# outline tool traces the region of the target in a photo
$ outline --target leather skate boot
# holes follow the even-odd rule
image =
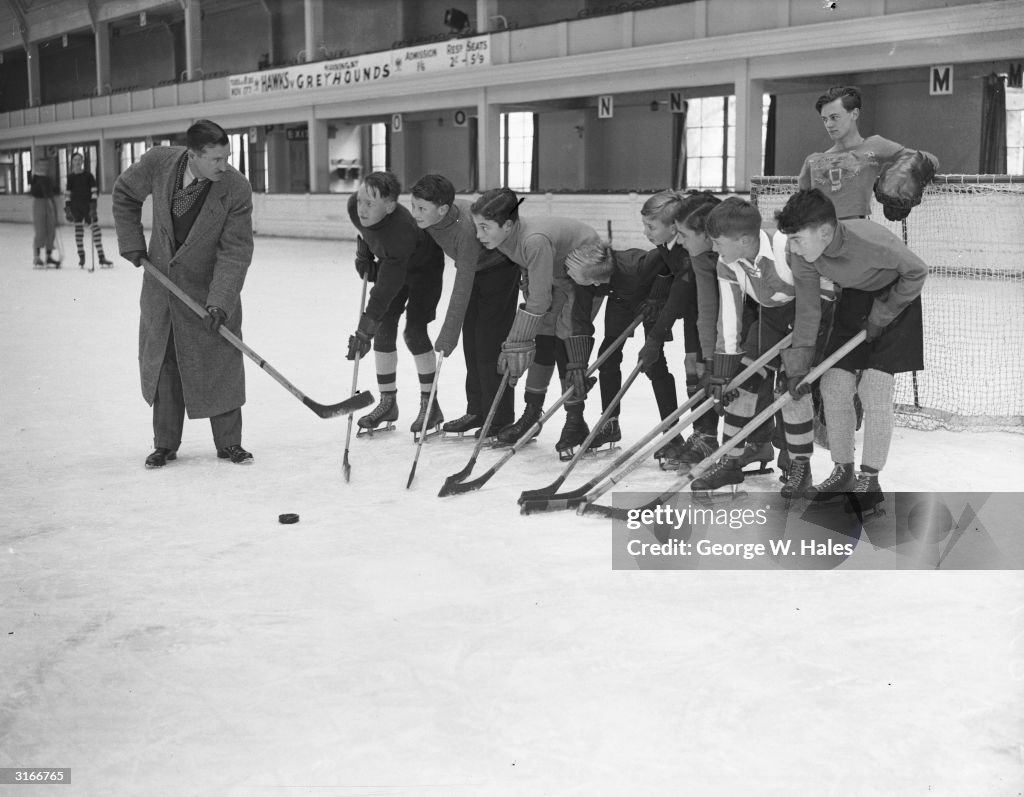
[[[424,420],[427,413],[427,406],[430,397],[428,393],[421,393],[421,402],[418,415],[411,425],[410,430],[414,435],[414,439],[418,441],[420,435],[426,427],[426,436],[430,437],[440,432],[440,427],[444,420],[443,413],[440,409],[436,394],[430,408],[430,414],[424,427]]]
[[[584,406],[582,403],[566,405],[566,419],[558,441],[555,446],[561,460],[566,461],[573,458],[576,449],[584,442],[590,431],[583,415]]]
[[[827,501],[842,497],[847,493],[852,490],[856,481],[854,474],[853,463],[836,463],[832,472],[824,481],[805,490],[805,497],[813,501]]]
[[[394,423],[399,417],[396,399],[397,391],[386,391],[381,393],[380,400],[375,408],[369,413],[359,418],[356,423],[359,427],[358,437],[380,430],[382,424],[385,432],[395,429]]]
[[[497,442],[502,445],[513,445],[543,416],[543,394],[527,393],[525,406],[522,416],[515,422],[501,429],[497,434]]]

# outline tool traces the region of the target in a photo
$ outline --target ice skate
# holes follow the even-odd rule
[[[356,437],[370,436],[379,431],[391,431],[395,429],[395,422],[399,417],[395,391],[382,392],[380,400],[376,407],[369,413],[359,418],[357,422],[359,429]]]
[[[527,402],[522,415],[517,421],[501,429],[496,436],[496,444],[504,446],[514,445],[542,416],[543,410],[540,402],[534,403]]]
[[[33,263],[33,267],[37,269],[44,269],[47,267],[40,256],[35,256]]]
[[[664,456],[660,459],[659,464],[662,469],[686,473],[695,465],[702,461],[719,447],[716,437],[698,432],[693,432],[685,441],[678,445],[666,446],[664,450]]]
[[[588,452],[598,452],[603,446],[607,445],[609,451],[617,449],[616,443],[620,442],[621,438],[621,431],[618,418],[609,418],[602,426],[596,434],[588,447]]]
[[[99,262],[101,268],[111,268],[115,265],[113,262],[106,259],[104,254],[100,253]]]
[[[768,465],[775,460],[775,451],[770,442],[760,443],[747,442],[741,452],[736,458],[740,461],[740,467],[744,468],[753,463],[759,463],[759,468],[744,471],[744,475],[757,475],[771,473],[773,469]]]
[[[847,493],[852,490],[856,481],[854,476],[853,465],[836,463],[832,472],[824,481],[805,490],[805,497],[812,501],[819,502],[829,501],[843,497]]]
[[[571,460],[590,432],[589,428],[583,416],[583,404],[575,404],[566,406],[566,419],[558,441],[555,447],[561,461]]]
[[[802,457],[798,457],[791,460],[787,469],[784,473],[784,483],[780,491],[781,496],[788,502],[803,498],[806,490],[812,485],[810,459]]]
[[[737,492],[737,486],[744,482],[744,475],[740,458],[727,456],[708,469],[704,474],[693,481],[690,486],[695,499],[704,502],[712,502],[726,498],[732,499],[741,494]],[[730,492],[714,492],[724,487],[731,487]]]
[[[56,269],[61,269],[61,261],[52,257],[51,253],[47,253],[46,264],[48,266],[52,265]]]
[[[427,405],[430,399],[429,393],[422,393],[420,408],[417,416],[409,428],[414,436],[414,441],[418,442],[421,435],[428,439],[441,433],[441,426],[444,421],[443,413],[435,396],[430,408],[430,413],[426,423],[423,423],[427,413]]]
[[[675,435],[653,453],[653,457],[660,461],[667,458],[670,452],[674,450],[678,452],[684,444],[684,440],[681,435]]]
[[[79,252],[78,257],[79,255],[79,264],[80,268],[84,269],[86,261],[86,258],[84,252]]]
[[[443,438],[448,439],[456,440],[465,438],[467,433],[482,428],[484,417],[475,414],[467,413],[459,418],[443,424],[441,430]]]
[[[885,515],[885,510],[882,504],[886,498],[879,485],[877,473],[862,471],[857,474],[853,488],[846,496],[846,511],[851,514],[856,514],[861,521],[877,516]]]

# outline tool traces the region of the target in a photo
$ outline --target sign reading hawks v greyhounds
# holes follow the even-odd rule
[[[351,57],[229,76],[230,95],[232,99],[267,94],[292,93],[318,89],[341,88],[411,76],[437,74],[455,69],[475,68],[490,65],[490,36],[456,39],[389,51],[365,54]]]

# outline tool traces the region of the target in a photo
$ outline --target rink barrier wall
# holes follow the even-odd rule
[[[254,194],[254,229],[258,236],[288,237],[354,241],[357,235],[346,211],[348,194]],[[557,216],[575,219],[591,225],[603,238],[607,237],[608,222],[611,221],[614,244],[619,248],[651,248],[643,234],[640,210],[650,193],[631,192],[622,194],[591,194],[527,193],[519,211],[523,217],[538,216]],[[27,196],[0,195],[0,222],[32,224],[32,198]],[[98,209],[101,226],[112,227],[111,196],[100,195]],[[143,211],[144,227],[149,230],[150,209],[148,199]],[[461,194],[460,198],[473,201],[478,194]],[[403,195],[400,202],[409,207],[409,195]]]

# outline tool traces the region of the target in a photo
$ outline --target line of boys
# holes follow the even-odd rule
[[[576,387],[557,450],[572,451],[590,433],[581,415],[587,387],[582,380],[594,343],[592,322],[602,296],[609,296],[602,352],[639,313],[644,315],[645,340],[639,363],[651,382],[662,419],[676,407],[675,385],[662,351],[674,321],[683,318],[688,396],[703,386],[716,398],[724,415],[724,442],[772,399],[775,379],[763,370],[728,397],[722,393],[746,356],[756,357],[797,326],[802,340],[782,354],[783,366],[795,399],[783,410],[783,496],[827,497],[856,488],[879,494],[876,466],[854,480],[851,463],[837,463],[837,473],[813,487],[809,462],[813,447],[813,413],[809,397],[795,385],[821,354],[825,340],[820,303],[834,300],[830,280],[802,269],[804,305],[813,290],[819,306],[812,310],[798,305],[796,284],[784,235],[768,238],[755,207],[735,197],[720,203],[710,194],[661,192],[646,203],[642,213],[646,233],[656,249],[613,251],[587,226],[568,218],[519,219],[517,196],[507,188],[486,192],[473,204],[456,200],[449,180],[430,174],[413,187],[413,214],[399,207],[397,179],[371,174],[350,203],[350,214],[360,231],[358,269],[377,269],[378,280],[350,346],[350,359],[374,346],[382,403],[359,422],[364,430],[397,420],[394,383],[397,319],[406,311],[405,339],[420,372],[421,406],[412,431],[438,427],[444,419],[436,406],[424,427],[426,400],[434,379],[434,361],[425,331],[440,295],[442,250],[456,261],[456,286],[434,351],[450,356],[462,326],[467,364],[467,413],[443,429],[460,434],[479,427],[496,393],[496,374],[508,372],[511,384],[526,375],[526,408],[520,420],[512,424],[511,395],[503,395],[495,426],[498,442],[513,444],[541,415],[545,391],[557,365],[564,389]],[[881,230],[890,263],[875,270],[868,282],[906,300],[896,314],[918,297],[925,268],[899,240],[877,225],[853,232],[826,212],[832,203],[818,189],[798,192],[779,216],[797,236],[813,227],[819,239],[873,240]],[[726,457],[693,484],[696,491],[742,482],[744,464],[773,459],[771,422],[762,426],[738,455]],[[656,454],[665,464],[685,469],[717,448],[717,418],[709,413],[697,421],[689,440],[672,440]],[[621,356],[610,357],[600,369],[603,410],[621,386]],[[611,444],[622,437],[616,412],[591,445]],[[825,246],[802,264],[826,272]],[[797,199],[816,208],[807,220],[789,206]],[[409,240],[397,254],[388,247],[394,239]],[[526,301],[517,308],[517,275]],[[879,313],[867,310],[878,319],[893,319],[891,312]],[[887,451],[891,430],[876,446]],[[904,285],[894,291],[893,270]],[[378,203],[378,213],[359,212]]]

